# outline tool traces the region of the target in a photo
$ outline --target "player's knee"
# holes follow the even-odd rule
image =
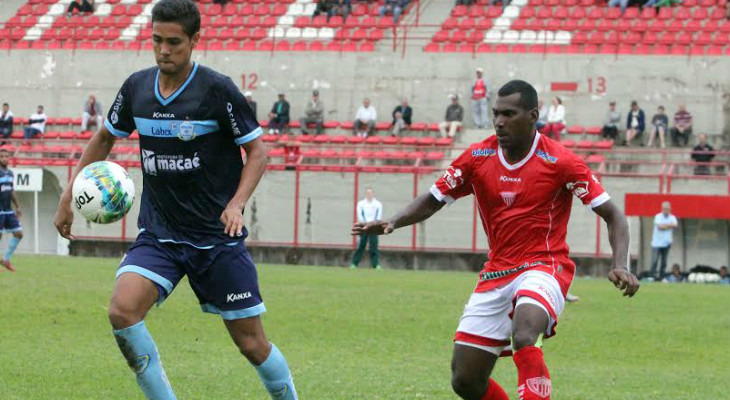
[[[531,346],[536,344],[539,336],[539,331],[532,329],[518,329],[514,331],[512,344],[513,350],[517,351],[518,350],[525,347]]]
[[[464,399],[478,398],[476,396],[484,395],[479,393],[480,382],[472,376],[457,370],[452,372],[452,376],[451,383],[453,391],[459,396]]]
[[[269,348],[269,344],[265,337],[261,335],[243,335],[236,340],[236,343],[241,354],[254,364],[259,365],[265,361],[268,355]]]
[[[14,236],[19,239],[22,239],[23,238],[23,234],[21,230],[20,232],[18,232],[14,233]]]
[[[122,329],[133,325],[142,320],[143,316],[137,312],[121,305],[116,302],[112,301],[108,310],[108,317],[111,324],[114,329]]]

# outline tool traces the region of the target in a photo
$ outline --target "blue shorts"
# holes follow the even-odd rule
[[[254,263],[243,241],[235,245],[221,245],[208,249],[199,249],[188,244],[162,243],[148,233],[142,232],[121,261],[116,277],[126,273],[136,273],[145,277],[155,283],[159,291],[158,306],[171,293],[183,277],[187,274],[190,285],[197,297],[204,312],[220,314],[225,321],[258,316],[266,311],[259,291],[257,273]]]
[[[5,232],[17,232],[22,231],[22,227],[17,217],[13,211],[9,213],[0,213],[0,233]]]

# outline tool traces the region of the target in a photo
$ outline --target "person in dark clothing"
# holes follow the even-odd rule
[[[93,13],[94,9],[93,0],[91,2],[87,0],[80,0],[80,2],[77,0],[73,0],[69,5],[67,11],[67,16],[69,17],[73,14],[74,10],[78,10],[79,13]]]
[[[12,134],[13,130],[13,113],[10,111],[8,103],[4,103],[2,107],[2,112],[0,112],[0,134],[3,139],[7,139]]]
[[[269,124],[269,134],[276,134],[283,133],[287,130],[290,119],[289,110],[290,112],[290,105],[285,99],[285,95],[281,92],[278,96],[278,101],[274,103],[269,114],[270,121]]]
[[[707,134],[700,134],[698,137],[699,142],[693,149],[691,156],[692,160],[699,163],[708,163],[712,161],[715,156],[713,147],[707,143]],[[710,167],[707,165],[701,165],[696,166],[694,170],[694,175],[710,175]]]
[[[643,110],[639,108],[637,101],[632,101],[630,110],[627,115],[626,129],[626,146],[631,146],[631,142],[634,138],[639,137],[640,141],[643,133],[645,129],[645,115]]]
[[[244,94],[244,96],[248,104],[252,111],[254,117],[258,122],[257,113],[257,104],[252,98],[252,92],[247,90]]]
[[[393,119],[392,124],[392,136],[398,136],[402,130],[408,129],[412,122],[412,109],[409,105],[407,99],[403,99],[400,105],[399,105],[393,110],[392,115]]]

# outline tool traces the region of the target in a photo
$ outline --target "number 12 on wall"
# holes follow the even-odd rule
[[[242,85],[242,90],[256,90],[257,88],[258,76],[256,73],[250,73],[248,74],[243,74],[241,75]]]
[[[601,95],[606,93],[607,86],[606,83],[606,78],[602,76],[593,78],[593,77],[587,79],[588,93]]]

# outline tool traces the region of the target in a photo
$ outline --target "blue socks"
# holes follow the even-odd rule
[[[273,400],[298,400],[291,373],[283,355],[272,342],[270,355],[260,366],[254,366],[263,384]]]
[[[117,342],[129,366],[136,374],[136,381],[148,400],[177,400],[163,369],[157,348],[143,321],[136,324],[126,328],[113,331]]]
[[[3,259],[7,261],[9,261],[12,255],[16,249],[21,240],[22,239],[17,237],[13,236],[12,236],[10,240],[8,248],[5,253]]]

